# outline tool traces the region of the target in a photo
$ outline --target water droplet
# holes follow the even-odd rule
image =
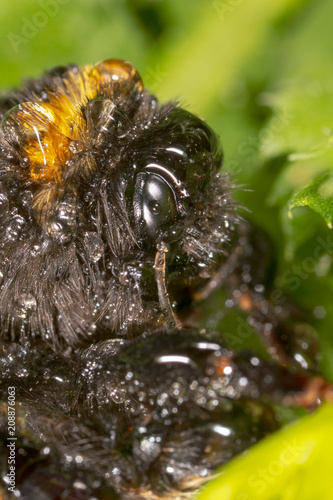
[[[31,191],[27,190],[26,190],[20,195],[20,199],[23,205],[25,206],[29,206],[32,204],[33,200],[33,195]]]
[[[203,386],[198,386],[194,394],[194,399],[195,401],[199,406],[204,405],[206,404],[207,400],[206,396],[207,394],[206,388]]]
[[[5,135],[6,135],[12,139],[16,139],[17,142],[22,136],[22,131],[20,125],[18,121],[18,116],[21,111],[22,113],[22,105],[20,104],[11,108],[3,117],[1,121],[1,128]]]
[[[59,203],[59,204],[50,218],[47,223],[46,229],[51,238],[61,243],[67,243],[72,240],[75,231],[77,214],[75,205],[70,200],[68,201],[65,200]]]
[[[314,316],[317,318],[321,319],[325,317],[326,315],[326,311],[325,307],[321,306],[316,306],[313,311]]]
[[[247,386],[249,381],[248,380],[246,377],[241,377],[239,380],[239,384],[242,388],[243,387]]]
[[[235,399],[239,395],[233,387],[230,386],[226,388],[225,394],[229,397]]]
[[[110,394],[110,396],[113,402],[117,404],[123,404],[126,399],[126,394],[125,390],[124,390],[120,388],[116,389],[113,389]]]
[[[41,247],[41,245],[37,244],[35,244],[32,248],[30,252],[33,257],[37,256],[40,251]]]
[[[161,393],[158,398],[157,400],[157,404],[161,406],[163,406],[164,405],[168,398],[168,394],[166,393]]]
[[[149,200],[148,206],[151,213],[156,216],[160,215],[162,211],[162,207],[161,203],[156,200],[151,200],[150,202]]]
[[[141,453],[143,453],[150,461],[158,457],[161,451],[161,447],[159,443],[160,439],[159,441],[155,436],[144,436],[140,443],[140,447]]]
[[[16,370],[15,371],[15,375],[20,378],[26,377],[28,374],[28,370],[25,368],[21,367]]]
[[[252,357],[250,360],[250,361],[253,366],[257,366],[261,363],[260,362],[259,358],[255,357]]]
[[[7,196],[2,193],[0,195],[0,213],[3,213],[8,210],[9,206],[9,202]]]
[[[197,388],[198,384],[198,383],[195,379],[190,385],[190,389],[193,391]]]
[[[85,246],[89,257],[94,263],[98,262],[99,260],[102,256],[104,251],[104,247],[103,242],[100,236],[96,233],[92,232],[87,232],[89,233],[86,233],[84,238],[85,242]]]
[[[171,394],[176,397],[181,397],[185,394],[185,390],[183,386],[178,382],[174,382],[171,386]]]
[[[224,374],[226,375],[230,375],[232,372],[233,371],[231,366],[226,366],[223,371]]]
[[[207,408],[211,411],[215,409],[218,405],[218,400],[216,399],[210,399],[207,404]]]
[[[138,395],[138,400],[141,402],[145,401],[146,397],[146,393],[143,391],[139,391],[137,397]]]
[[[73,484],[73,487],[76,489],[81,490],[83,491],[87,489],[87,485],[85,484],[81,481],[77,479],[76,479]]]
[[[55,240],[61,241],[63,237],[63,226],[58,222],[50,222],[47,226],[47,230],[49,235]]]
[[[34,297],[30,294],[23,294],[17,299],[16,303],[17,307],[16,310],[17,316],[21,317],[21,318],[25,319],[28,315],[36,310],[37,304],[35,297]]]
[[[6,236],[8,240],[15,241],[19,238],[22,232],[23,227],[25,223],[25,219],[21,216],[19,215],[15,215],[10,221],[6,229]]]

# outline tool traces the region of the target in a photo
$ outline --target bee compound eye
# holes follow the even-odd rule
[[[140,225],[142,237],[150,243],[156,242],[158,236],[168,229],[173,222],[177,219],[177,208],[175,195],[173,189],[164,178],[159,175],[152,173],[140,173],[137,177],[136,187],[134,197],[134,208],[136,223]]]

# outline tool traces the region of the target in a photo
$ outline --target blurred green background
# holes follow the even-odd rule
[[[332,32],[333,4],[331,0],[105,0],[3,0],[0,15],[0,46],[1,62],[0,87],[4,89],[20,84],[23,78],[37,76],[47,69],[60,64],[74,63],[85,64],[112,57],[128,59],[138,69],[147,87],[162,100],[176,98],[191,111],[200,115],[220,134],[225,152],[225,168],[243,188],[235,194],[251,211],[248,217],[268,231],[275,243],[278,261],[277,289],[303,305],[309,310],[320,334],[323,354],[322,371],[333,380],[333,311],[332,300],[333,284],[332,263],[333,237],[331,228],[333,217],[333,75],[332,71],[333,37]],[[266,487],[264,498],[301,498],[296,487],[288,491],[282,480],[279,494]],[[214,328],[225,329],[220,317],[211,312],[207,323]],[[315,491],[308,487],[302,498],[317,498]],[[259,496],[239,496],[231,494],[222,498],[259,498]],[[213,309],[218,307],[218,298],[212,298]],[[228,471],[221,478],[228,484]],[[310,465],[304,471],[311,476]],[[328,449],[320,448],[323,457]],[[238,476],[239,483],[246,479]]]

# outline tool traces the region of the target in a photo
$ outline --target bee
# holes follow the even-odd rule
[[[3,95],[0,100],[0,265],[1,391],[0,436],[3,446],[0,460],[2,497],[57,499],[128,499],[185,497],[209,478],[217,467],[279,427],[276,405],[315,407],[332,397],[332,386],[318,373],[318,342],[313,328],[299,319],[299,310],[292,305],[278,306],[268,297],[272,283],[270,243],[264,234],[241,217],[240,210],[232,195],[234,186],[227,173],[221,172],[223,153],[219,138],[207,123],[173,102],[162,104],[144,86],[138,73],[130,63],[115,58],[93,65],[56,67],[39,79],[26,82],[23,88]],[[233,351],[223,335],[201,329],[196,320],[201,303],[220,285],[231,292],[231,304],[245,313],[271,356],[265,360],[248,350]],[[9,407],[15,418],[15,441],[8,439]],[[9,396],[16,402],[8,406]]]

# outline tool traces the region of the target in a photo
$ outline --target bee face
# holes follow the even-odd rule
[[[162,324],[170,312],[163,316],[164,301],[161,290],[167,289],[174,278],[188,286],[193,275],[206,279],[213,274],[227,249],[231,223],[236,220],[229,197],[227,179],[217,174],[222,162],[222,153],[218,138],[206,123],[173,103],[159,105],[155,97],[145,91],[139,75],[130,64],[113,58],[93,66],[71,67],[54,70],[38,82],[31,82],[23,92],[15,94],[8,100],[14,105],[6,111],[3,104],[0,163],[2,172],[3,228],[0,244],[4,263],[3,274],[10,277],[0,291],[2,329],[13,339],[27,340],[40,336],[55,347],[63,343],[74,345],[81,341],[102,338],[116,331],[122,335],[139,334],[147,324]],[[158,279],[154,269],[158,248],[161,244],[168,253],[163,266],[163,277]],[[164,281],[167,270],[170,276],[167,287]]]

